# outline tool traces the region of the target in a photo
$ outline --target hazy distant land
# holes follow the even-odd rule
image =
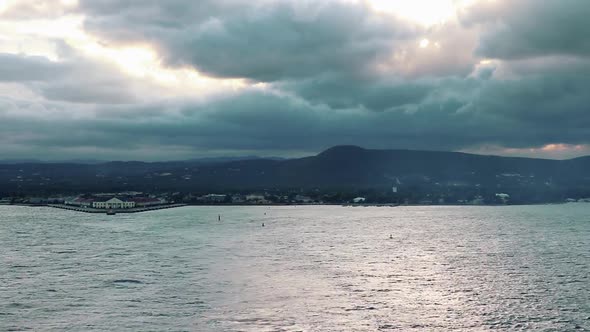
[[[91,193],[117,193],[127,191],[136,191],[163,196],[170,201],[192,204],[296,204],[311,203],[342,204],[353,203],[355,198],[365,198],[361,203],[383,204],[510,204],[553,203],[584,200],[590,196],[590,156],[568,160],[556,160],[487,156],[453,152],[397,150],[370,150],[352,146],[337,146],[314,156],[295,159],[231,159],[154,162],[54,163],[27,162],[0,165],[0,197],[6,202],[28,198],[51,198]]]

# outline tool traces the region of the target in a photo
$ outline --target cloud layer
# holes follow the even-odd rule
[[[0,81],[0,155],[6,158],[37,158],[46,159],[82,158],[159,160],[223,154],[302,155],[340,144],[355,144],[368,147],[471,151],[559,158],[590,154],[590,93],[590,45],[585,37],[590,30],[588,7],[583,0],[549,0],[542,6],[531,0],[481,0],[466,8],[456,8],[457,15],[440,24],[425,26],[391,12],[376,11],[368,1],[222,0],[191,1],[187,0],[151,1],[80,0],[77,5],[37,1],[33,11],[24,2],[0,12],[5,23],[0,24]],[[21,37],[39,44],[35,52],[19,52],[15,41]],[[22,23],[47,25],[55,30],[44,31],[12,29]],[[55,24],[59,18],[78,18],[82,25],[64,29]]]

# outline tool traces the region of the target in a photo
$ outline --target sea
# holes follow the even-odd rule
[[[525,331],[590,331],[590,204],[573,203],[557,205],[485,207],[449,206],[351,207],[331,206],[187,207],[134,214],[96,215],[42,207],[0,206],[0,331]]]

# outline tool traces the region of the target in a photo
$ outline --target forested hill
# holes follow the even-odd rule
[[[258,158],[254,159],[212,162],[186,161],[164,162],[49,163],[20,163],[0,165],[0,195],[18,192],[38,192],[53,193],[128,190],[153,191],[192,191],[197,192],[231,190],[296,189],[337,190],[377,189],[388,190],[394,186],[408,190],[431,191],[473,189],[501,192],[508,191],[544,195],[590,196],[590,156],[568,160],[554,160],[489,156],[452,152],[400,150],[373,150],[352,146],[337,146],[311,157],[283,160]]]

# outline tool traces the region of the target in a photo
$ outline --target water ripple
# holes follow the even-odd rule
[[[590,221],[587,204],[571,204],[560,206],[491,207],[412,207],[360,209],[337,207],[191,207],[140,214],[116,216],[73,214],[68,211],[0,206],[0,331],[139,331],[473,331],[486,330],[583,331],[590,330]],[[224,223],[216,222],[218,213],[223,216]]]

